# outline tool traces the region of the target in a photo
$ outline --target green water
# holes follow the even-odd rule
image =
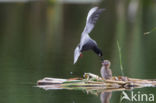
[[[108,9],[102,13],[95,27],[90,35],[93,39],[97,41],[98,45],[102,50],[105,59],[109,59],[112,63],[111,69],[112,69],[114,75],[121,75],[119,55],[117,47],[117,39],[119,42],[121,47],[123,68],[124,75],[131,77],[145,79],[155,79],[156,71],[155,67],[156,55],[156,46],[155,48],[156,40],[156,31],[154,31],[150,34],[145,36],[144,33],[152,30],[156,25],[156,2],[153,0],[139,0],[136,2],[133,0],[128,1],[122,0],[106,0],[99,3],[86,3],[84,4],[80,3],[76,4],[72,3],[62,3],[54,1],[44,2],[38,2],[14,3],[4,3],[0,2],[0,68],[0,103],[50,103],[100,103],[100,97],[82,91],[60,90],[52,90],[46,91],[36,87],[36,81],[45,77],[69,78],[74,77],[82,77],[84,72],[90,72],[99,75],[101,64],[99,59],[92,51],[84,52],[83,57],[78,60],[77,64],[73,65],[73,53],[75,48],[79,42],[80,36],[85,24],[86,16],[89,9],[96,5]],[[139,91],[146,94],[152,93],[156,95],[156,88],[146,88],[144,89],[136,89],[135,92]],[[121,92],[113,92],[112,94],[111,103],[119,103],[120,101],[119,97]],[[133,13],[129,13],[132,9]]]

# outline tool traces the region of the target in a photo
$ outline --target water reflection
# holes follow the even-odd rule
[[[69,3],[76,4],[80,4],[93,3],[97,3],[103,1],[101,0],[58,0],[58,2],[63,3],[71,4]]]
[[[86,89],[87,88],[83,89],[85,90],[81,89],[87,93],[87,95],[91,94],[95,96],[98,96],[101,102],[102,103],[110,103],[111,98],[112,96],[112,92],[115,91],[121,91],[125,90],[125,88],[111,89],[95,88],[97,89],[93,88],[90,88]],[[60,89],[64,89],[59,86],[61,85],[56,85],[58,84],[54,85],[45,85],[41,86],[41,85],[37,87],[39,87],[46,90],[53,90],[58,89],[56,90]],[[73,89],[69,87],[70,88],[65,88],[68,90],[75,90],[77,89]],[[78,87],[77,90],[79,90]]]
[[[112,97],[112,92],[102,92],[100,95],[100,97],[101,103],[110,103],[111,95]]]
[[[110,103],[112,95],[112,91],[115,91],[113,90],[109,89],[111,90],[107,89],[103,89],[99,90],[101,89],[97,90],[90,91],[88,92],[87,90],[88,95],[90,93],[96,96],[99,96],[99,98],[101,102],[102,103]],[[121,90],[122,90],[122,89],[121,88]]]

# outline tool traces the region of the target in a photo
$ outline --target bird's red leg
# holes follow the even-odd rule
[[[83,57],[83,54],[81,52],[80,57]]]

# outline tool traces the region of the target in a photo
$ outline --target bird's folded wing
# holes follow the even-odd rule
[[[92,30],[93,29],[95,24],[99,17],[99,16],[102,12],[102,11],[106,10],[102,8],[102,9],[97,8],[99,7],[95,7],[91,9],[88,14],[86,22],[86,25],[82,34],[82,35],[89,34]]]

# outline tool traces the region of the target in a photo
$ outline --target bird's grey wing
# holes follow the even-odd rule
[[[74,54],[74,65],[76,63],[80,55],[80,50],[78,45],[75,49]]]
[[[103,7],[102,9],[97,8],[99,7],[95,7],[91,9],[88,14],[86,22],[86,25],[82,34],[82,35],[89,34],[92,30],[93,29],[95,24],[99,17],[102,12],[103,11],[104,11]]]

